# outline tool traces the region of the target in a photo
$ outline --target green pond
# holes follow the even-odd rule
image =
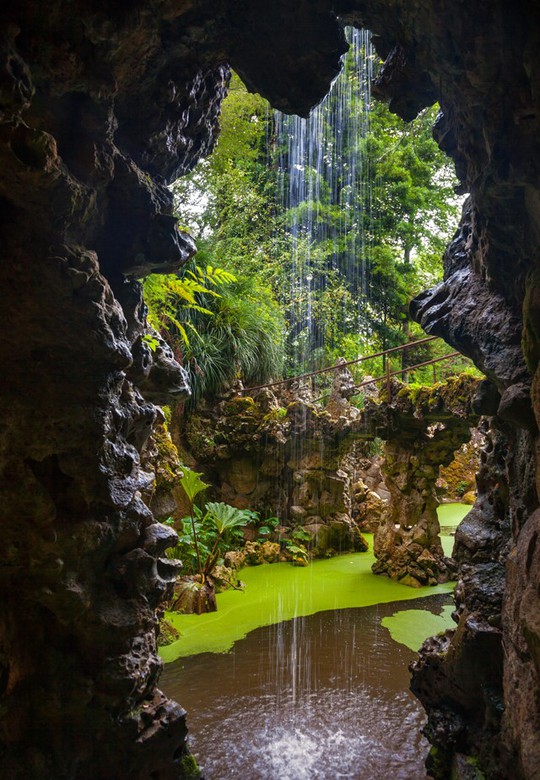
[[[367,607],[378,604],[390,604],[440,594],[451,594],[453,583],[430,587],[412,589],[371,573],[371,566],[375,560],[372,550],[372,536],[366,535],[370,544],[368,552],[342,555],[326,560],[315,560],[307,567],[295,567],[288,563],[282,563],[245,568],[240,575],[246,586],[244,591],[230,590],[217,595],[218,611],[200,616],[168,613],[167,617],[180,632],[180,639],[159,651],[165,662],[206,652],[221,653],[229,651],[237,641],[258,628],[325,611]],[[425,609],[396,610],[394,615],[383,618],[382,625],[389,630],[393,639],[414,649],[418,648],[426,637],[453,625],[449,608],[437,615]],[[439,508],[443,547],[447,555],[451,554],[453,543],[452,532],[471,507],[460,504],[446,504]]]

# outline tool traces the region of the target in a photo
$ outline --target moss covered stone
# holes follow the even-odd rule
[[[159,647],[167,646],[178,640],[180,638],[180,634],[170,621],[163,617],[159,621],[159,630],[157,643]]]

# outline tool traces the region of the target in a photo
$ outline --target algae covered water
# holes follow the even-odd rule
[[[415,597],[452,592],[453,584],[412,589],[371,573],[371,567],[375,560],[372,550],[372,536],[366,535],[371,545],[368,552],[342,555],[330,559],[313,561],[307,568],[297,568],[286,562],[243,569],[240,576],[246,587],[244,591],[230,590],[217,595],[218,612],[202,615],[181,615],[168,613],[168,617],[181,634],[180,640],[159,651],[166,662],[206,651],[223,652],[230,650],[235,643],[257,628],[323,611],[368,606],[384,603],[405,601]],[[452,539],[443,539],[444,545],[451,551]]]
[[[240,576],[247,583],[245,592],[230,591],[219,595],[217,614],[177,616],[174,621],[181,633],[180,640],[161,652],[167,662],[160,686],[187,709],[191,748],[202,766],[207,780],[300,780],[345,778],[367,780],[391,777],[395,780],[425,780],[424,760],[429,746],[420,731],[425,716],[420,704],[409,691],[409,666],[424,638],[451,625],[451,584],[413,590],[371,573],[372,551],[315,562],[301,569],[283,563],[245,569]],[[468,506],[444,506],[440,523],[449,534],[468,510]],[[443,536],[445,551],[450,554],[453,539]]]

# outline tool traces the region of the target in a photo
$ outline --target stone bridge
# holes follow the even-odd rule
[[[336,370],[330,399],[325,407],[310,399],[310,390],[306,383],[278,397],[268,389],[259,390],[251,398],[240,391],[190,417],[185,428],[183,442],[188,454],[213,482],[222,500],[239,507],[257,510],[265,516],[277,514],[286,526],[301,526],[313,533],[320,552],[329,547],[340,549],[363,547],[356,522],[355,499],[355,458],[365,453],[361,443],[384,440],[383,478],[391,498],[375,537],[376,573],[383,573],[405,584],[416,586],[446,581],[454,572],[451,560],[444,557],[440,541],[435,487],[440,467],[449,465],[460,446],[471,439],[470,429],[479,422],[473,401],[480,381],[465,374],[427,388],[392,381],[390,400],[386,388],[379,394],[367,393],[361,410],[349,402],[356,389],[351,375],[346,368]]]

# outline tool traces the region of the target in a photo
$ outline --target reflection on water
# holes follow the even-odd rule
[[[191,748],[202,766],[207,780],[300,780],[346,778],[361,780],[424,780],[426,775],[423,763],[429,746],[419,732],[424,719],[423,709],[409,691],[408,665],[415,654],[391,639],[388,631],[380,626],[380,619],[400,609],[425,607],[437,613],[451,598],[444,594],[398,603],[321,613],[258,629],[236,644],[228,654],[205,654],[181,659],[166,666],[160,686],[187,709]]]

